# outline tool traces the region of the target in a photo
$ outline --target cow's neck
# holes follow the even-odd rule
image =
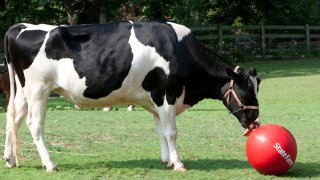
[[[190,83],[187,83],[186,92],[186,96],[185,101],[192,106],[203,99],[208,98],[222,100],[224,92],[222,92],[227,83],[230,82],[230,78],[226,72],[226,67],[234,68],[235,66],[225,61],[218,55],[213,52],[208,48],[191,36],[186,39],[187,43],[186,43],[191,54],[192,60],[191,58],[192,63],[188,79]]]

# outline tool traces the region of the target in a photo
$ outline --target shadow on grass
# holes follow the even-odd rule
[[[159,159],[142,159],[140,160],[115,161],[109,161],[103,162],[105,161],[94,162],[79,164],[59,164],[59,169],[67,171],[69,170],[73,170],[108,169],[132,169],[139,168],[148,169],[167,170],[171,170],[171,168],[167,168]],[[209,171],[219,169],[244,169],[251,168],[247,161],[235,160],[217,160],[201,159],[199,160],[185,160],[183,161],[187,169],[194,170],[205,171]]]
[[[133,169],[137,168],[152,169],[166,170],[167,168],[157,159],[142,159],[140,160],[114,161],[109,161],[103,162],[105,161],[94,162],[79,164],[60,164],[59,167],[63,170],[74,170],[107,169],[111,169],[115,168],[122,169]],[[187,169],[191,170],[208,171],[216,170],[221,169],[248,169],[252,168],[248,161],[239,160],[233,159],[200,159],[198,160],[185,160],[183,161]],[[320,163],[302,163],[298,162],[286,173],[280,177],[295,177],[299,178],[316,177],[320,177]]]
[[[318,163],[313,163],[315,162],[309,163],[304,163],[296,162],[294,165],[286,174],[282,175],[284,177],[301,177],[305,178],[310,177],[308,178],[315,177],[319,177],[320,179],[320,162]]]

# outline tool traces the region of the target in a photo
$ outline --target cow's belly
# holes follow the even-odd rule
[[[74,93],[61,88],[57,88],[53,90],[71,102],[82,108],[88,107],[92,107],[99,108],[108,107],[116,105],[120,105],[137,104],[143,106],[152,107],[153,105],[149,97],[148,93],[144,92],[139,92],[138,95],[141,97],[137,97],[137,94],[134,94],[128,96],[124,96],[121,92],[123,91],[122,89],[116,90],[109,94],[108,96],[97,99],[92,99],[85,97],[81,94]],[[146,98],[141,98],[144,97]]]
[[[150,97],[149,92],[145,91],[141,86],[144,77],[147,72],[143,73],[140,71],[130,72],[123,82],[121,87],[113,91],[109,94],[107,96],[96,99],[87,98],[83,94],[87,87],[86,84],[86,77],[80,78],[78,74],[74,69],[73,60],[68,58],[58,60],[52,60],[45,57],[37,56],[32,64],[28,69],[24,70],[24,74],[26,79],[26,84],[29,83],[29,87],[35,86],[37,83],[41,84],[45,83],[47,87],[52,87],[52,91],[56,92],[67,99],[71,102],[81,107],[103,107],[122,104],[137,104],[150,107],[153,106]]]
[[[72,84],[78,82],[78,88],[74,89],[73,86],[63,86],[59,85],[53,90],[80,107],[102,107],[118,105],[137,104],[147,108],[153,108],[153,104],[150,97],[150,93],[144,90],[142,87],[132,83],[130,83],[125,80],[122,85],[119,89],[113,91],[109,94],[107,96],[96,99],[87,98],[83,94],[86,88],[85,83],[80,79],[69,82]]]
[[[139,76],[134,73],[129,72],[128,76],[124,80],[120,88],[113,91],[109,94],[107,96],[95,99],[88,98],[84,96],[84,92],[87,87],[85,83],[85,77],[81,79],[78,76],[78,75],[74,69],[72,70],[73,66],[68,69],[69,73],[68,75],[64,74],[63,76],[63,72],[59,73],[58,78],[54,91],[63,96],[67,99],[80,107],[103,107],[116,105],[127,104],[138,104],[144,106],[152,107],[153,103],[151,102],[150,93],[144,90],[141,85],[143,80],[144,76],[141,72]]]

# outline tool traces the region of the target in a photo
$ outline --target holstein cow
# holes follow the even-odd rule
[[[191,30],[184,26],[170,22],[165,23],[155,22],[130,22],[116,22],[100,25],[56,26],[46,25],[16,24],[7,31],[5,37],[5,52],[10,76],[11,96],[8,107],[6,139],[4,155],[8,167],[18,166],[18,142],[17,131],[24,117],[27,116],[27,124],[40,155],[43,166],[49,171],[56,171],[56,166],[50,156],[44,141],[44,122],[48,96],[52,90],[80,107],[103,107],[121,104],[137,104],[153,114],[157,131],[160,137],[162,161],[177,171],[186,171],[179,157],[176,147],[177,132],[175,119],[177,115],[205,98],[217,99],[222,101],[227,108],[239,121],[247,134],[259,125],[258,117],[259,113],[257,95],[259,81],[255,68],[246,70],[225,62],[223,59],[203,45],[191,34]],[[16,84],[16,92],[13,90]]]

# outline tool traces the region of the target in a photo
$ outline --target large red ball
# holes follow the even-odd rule
[[[252,132],[250,136],[248,137],[246,145],[246,153],[249,163],[258,171],[263,174],[274,175],[278,175],[286,173],[293,165],[296,159],[297,153],[297,145],[294,137],[288,130],[281,126],[274,124],[267,125],[261,126]]]

